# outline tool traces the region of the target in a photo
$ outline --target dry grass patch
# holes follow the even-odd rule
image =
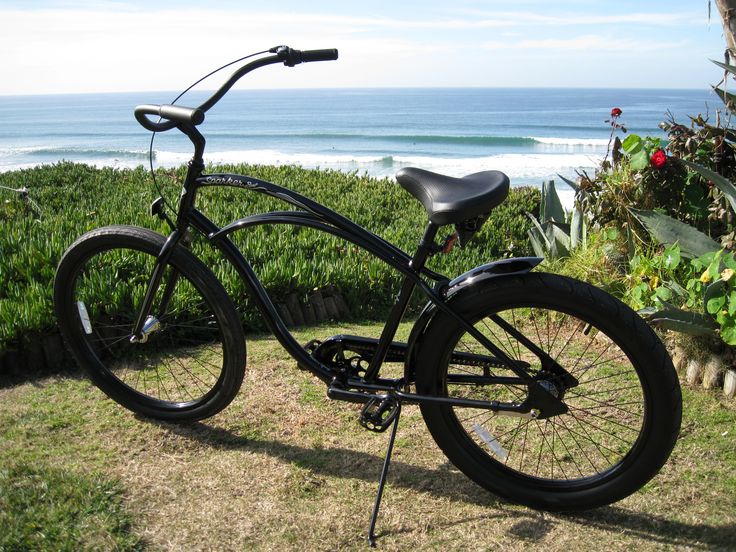
[[[69,472],[98,474],[119,482],[133,520],[133,530],[151,550],[366,550],[365,536],[388,435],[366,433],[357,424],[358,406],[327,400],[322,383],[298,369],[273,338],[249,338],[248,369],[242,391],[224,412],[204,422],[179,426],[139,419],[106,398],[85,380],[69,377],[45,380],[0,390],[0,467],[16,461],[18,457]],[[477,486],[448,464],[427,433],[417,407],[405,407],[379,525],[379,547],[385,550],[492,550],[527,550],[532,547],[549,550],[656,550],[664,548],[727,549],[736,541],[736,428],[736,408],[702,392],[687,393],[683,437],[663,472],[643,490],[614,506],[576,515],[552,515],[505,503]],[[298,333],[299,340],[336,333],[379,334],[377,326],[358,326],[346,329],[324,328]]]

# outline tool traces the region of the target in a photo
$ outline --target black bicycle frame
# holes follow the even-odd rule
[[[519,384],[529,386],[535,409],[544,406],[545,416],[560,412],[565,406],[538,383],[525,369],[454,310],[442,296],[450,279],[424,267],[427,258],[440,249],[434,242],[439,226],[429,222],[416,252],[411,256],[387,241],[328,208],[290,189],[256,178],[234,174],[203,174],[203,165],[196,155],[189,165],[173,230],[159,255],[133,335],[140,335],[145,320],[149,313],[156,291],[161,284],[161,272],[172,251],[192,227],[206,237],[213,246],[217,247],[234,267],[246,284],[256,305],[271,331],[282,345],[299,364],[330,385],[333,398],[365,402],[368,392],[389,391],[406,402],[437,402],[521,413],[531,411],[531,405],[512,405],[504,403],[422,396],[404,392],[400,388],[407,381],[379,379],[379,372],[414,290],[417,286],[435,307],[448,314],[505,366],[514,373]],[[294,339],[250,264],[228,236],[235,231],[255,226],[285,224],[312,228],[332,234],[364,249],[402,273],[404,277],[397,299],[391,310],[365,374],[362,378],[341,379],[335,370],[319,362]],[[294,206],[297,210],[271,212],[247,216],[221,228],[194,207],[196,195],[201,187],[232,187],[266,194]],[[529,341],[513,327],[507,326],[505,331],[523,343]],[[556,365],[543,351],[534,350],[542,360]],[[193,126],[182,130],[199,134]],[[435,286],[428,285],[424,278],[435,281]],[[569,375],[561,367],[557,367],[564,375]],[[174,283],[166,282],[167,288]]]
[[[206,140],[195,126],[204,120],[204,114],[245,74],[259,67],[282,62],[289,66],[304,62],[337,59],[337,50],[296,51],[281,45],[268,51],[277,55],[258,59],[238,69],[216,93],[196,109],[173,106],[140,106],[135,109],[136,119],[146,128],[154,132],[177,128],[189,137],[194,147],[179,203],[176,221],[172,222],[159,210],[158,215],[169,222],[173,229],[158,257],[133,331],[132,341],[145,340],[144,329],[163,275],[163,269],[176,246],[187,237],[190,226],[204,235],[233,265],[246,284],[256,305],[272,333],[299,364],[330,385],[328,394],[335,398],[365,402],[377,392],[385,391],[407,402],[438,402],[521,413],[542,409],[545,417],[566,411],[565,405],[537,382],[521,364],[510,357],[452,308],[443,295],[451,283],[449,279],[424,267],[427,258],[441,249],[434,241],[439,227],[429,221],[415,254],[411,256],[389,242],[322,205],[287,188],[252,177],[233,174],[204,174],[203,156]],[[379,339],[364,376],[360,378],[348,378],[318,361],[294,339],[251,266],[228,236],[238,230],[265,224],[286,224],[312,228],[332,234],[364,249],[403,274],[404,278],[397,298]],[[528,385],[529,393],[524,405],[413,395],[402,390],[402,386],[411,382],[407,380],[381,380],[379,373],[413,291],[418,286],[435,308],[449,315],[469,334],[495,356],[495,360],[513,372],[519,384]],[[228,186],[262,193],[281,200],[297,209],[252,215],[220,228],[193,206],[199,187]],[[544,367],[563,380],[567,388],[576,385],[577,381],[548,355],[532,343],[515,328],[506,324],[503,329],[541,359]],[[165,306],[178,279],[175,274],[164,283],[163,302]],[[147,115],[159,115],[169,120],[155,123]],[[509,383],[510,377],[491,378],[496,383]],[[423,278],[435,281],[431,287]],[[526,263],[527,271],[536,263]]]
[[[402,403],[435,404],[491,410],[496,413],[542,419],[564,413],[568,410],[560,398],[525,370],[528,365],[509,356],[451,307],[454,297],[474,288],[483,280],[507,274],[529,272],[541,259],[511,259],[482,266],[453,280],[426,268],[426,259],[445,248],[434,243],[439,226],[429,221],[415,253],[411,256],[389,242],[324,206],[287,188],[252,177],[233,174],[203,174],[205,140],[195,126],[204,121],[204,115],[244,75],[257,68],[276,63],[292,66],[303,62],[337,60],[337,49],[297,51],[283,45],[268,50],[274,55],[255,60],[240,68],[206,101],[195,109],[170,105],[145,105],[136,107],[135,118],[147,129],[155,133],[177,128],[189,137],[194,147],[194,155],[188,166],[175,223],[165,215],[161,198],[154,203],[151,211],[169,223],[172,231],[158,255],[130,341],[145,341],[148,337],[145,329],[158,289],[163,286],[160,309],[165,310],[178,279],[175,270],[163,281],[164,269],[176,247],[188,243],[189,228],[194,228],[224,255],[245,282],[256,305],[272,333],[297,362],[328,384],[329,398],[364,403],[359,423],[374,432],[392,428],[368,533],[369,542],[375,546],[375,527],[397,429]],[[295,340],[248,261],[229,237],[234,232],[251,226],[285,224],[310,228],[329,233],[360,247],[403,274],[401,287],[379,339],[349,338],[362,345],[370,341],[371,356],[364,374],[345,371],[319,354],[319,346],[311,353]],[[393,340],[412,293],[417,286],[430,301],[415,325],[408,343],[412,345],[437,311],[444,312],[494,356],[461,353],[452,355],[484,366],[483,376],[467,374],[448,375],[448,381],[466,384],[527,385],[528,393],[523,403],[509,403],[410,393],[408,387],[414,376],[406,371],[403,379],[381,379],[378,372],[394,346]],[[194,207],[199,188],[225,186],[262,193],[283,201],[297,209],[251,215],[220,228]],[[490,315],[494,322],[539,359],[546,377],[550,374],[567,388],[577,385],[577,380],[546,353],[500,316]],[[488,366],[500,366],[512,371],[515,377],[489,375]],[[329,347],[339,343],[339,337],[328,339]],[[160,115],[158,123],[147,117]],[[405,367],[412,362],[407,353]]]

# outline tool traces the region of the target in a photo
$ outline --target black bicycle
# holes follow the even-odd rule
[[[216,414],[232,401],[243,381],[246,355],[245,340],[238,312],[220,282],[190,249],[192,232],[198,232],[235,267],[271,331],[299,365],[325,382],[329,398],[363,404],[360,425],[375,432],[392,429],[369,530],[371,544],[402,405],[418,404],[433,438],[452,463],[475,482],[508,500],[541,509],[559,511],[591,508],[614,502],[638,490],[662,468],[677,439],[681,417],[681,395],[677,377],[662,342],[642,319],[619,300],[588,284],[558,275],[532,272],[541,258],[512,258],[491,262],[452,279],[426,268],[426,259],[468,242],[509,192],[509,178],[499,171],[484,171],[456,179],[416,168],[404,168],[395,176],[399,184],[422,203],[430,220],[413,256],[329,209],[283,186],[237,174],[203,174],[205,141],[197,129],[209,111],[245,73],[272,63],[294,64],[338,59],[336,49],[301,51],[282,46],[264,52],[235,71],[225,84],[197,109],[168,104],[137,106],[134,117],[147,129],[157,133],[177,127],[194,144],[175,219],[169,218],[160,197],[151,210],[171,227],[169,236],[133,226],[109,226],[83,234],[64,254],[57,271],[54,293],[55,308],[61,331],[76,360],[106,394],[125,407],[144,416],[175,422],[198,420]],[[342,335],[301,345],[293,338],[248,261],[229,236],[237,231],[273,223],[312,228],[338,236],[378,257],[404,275],[400,291],[379,339]],[[194,207],[199,189],[224,185],[265,194],[290,204],[293,209],[251,215],[220,228]],[[392,341],[415,287],[429,299],[405,343]],[[394,379],[380,376],[383,363],[403,363],[403,375]],[[455,227],[447,238],[437,241],[442,226]]]

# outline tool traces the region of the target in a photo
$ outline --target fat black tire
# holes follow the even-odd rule
[[[620,301],[588,284],[561,276],[539,273],[490,279],[463,291],[451,299],[452,305],[477,328],[488,328],[488,316],[493,313],[511,314],[518,328],[526,323],[516,318],[528,313],[527,336],[531,338],[544,322],[543,313],[547,313],[547,326],[553,328],[546,338],[552,352],[571,361],[562,368],[578,367],[576,355],[583,359],[575,373],[582,374],[581,385],[566,391],[567,402],[579,405],[565,414],[545,420],[524,421],[492,416],[487,418],[488,432],[477,420],[484,420],[482,411],[425,403],[420,407],[431,436],[453,464],[479,485],[510,501],[543,510],[560,511],[587,509],[609,504],[634,493],[658,473],[673,449],[679,432],[682,411],[680,386],[671,361],[659,338],[639,316]],[[416,358],[416,384],[419,394],[446,395],[456,387],[460,393],[480,393],[485,391],[447,383],[447,374],[459,368],[450,366],[450,354],[462,345],[467,348],[467,334],[451,317],[439,311],[430,321],[421,338]],[[539,443],[539,456],[524,457],[525,449],[520,449],[522,436],[525,448],[530,431]],[[511,344],[510,338],[499,331],[500,341],[509,340],[508,350],[530,358],[524,348]],[[520,403],[527,390],[508,386]],[[578,347],[578,336],[591,339],[588,348]],[[592,360],[596,351],[605,348],[604,361]],[[560,334],[577,348],[561,347]],[[612,465],[599,468],[606,461],[595,459],[597,451]],[[490,444],[503,431],[499,428],[510,427],[509,433]],[[630,397],[641,397],[641,405],[630,404]],[[502,451],[492,449],[500,442]],[[596,425],[602,428],[597,438]],[[560,324],[554,335],[554,323]],[[597,375],[591,371],[606,369]]]
[[[223,287],[208,268],[188,250],[181,246],[176,247],[165,270],[178,273],[167,313],[155,312],[161,320],[161,330],[152,333],[147,343],[130,343],[130,337],[138,303],[144,293],[153,263],[165,243],[166,237],[147,229],[129,226],[111,226],[94,230],[80,237],[63,255],[57,270],[54,286],[55,312],[63,338],[75,359],[102,391],[125,408],[144,416],[174,422],[188,422],[212,416],[227,406],[236,395],[242,383],[245,367],[245,339],[237,312]],[[107,285],[94,285],[102,280]]]

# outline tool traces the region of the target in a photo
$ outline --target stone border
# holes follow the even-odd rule
[[[57,371],[72,362],[70,355],[64,346],[60,334],[56,332],[25,339],[25,344],[12,347],[0,354],[0,377],[15,377]],[[341,321],[350,317],[350,311],[343,297],[334,286],[329,285],[323,288],[312,291],[308,296],[307,301],[302,301],[297,293],[289,294],[285,303],[277,303],[276,307],[289,328],[299,326],[310,325],[330,321]]]
[[[699,386],[708,390],[722,390],[725,397],[732,400],[736,397],[736,369],[725,365],[723,356],[714,353],[709,355],[704,359],[688,358],[682,348],[675,346],[671,351],[672,360],[676,370],[682,380],[691,386]]]

